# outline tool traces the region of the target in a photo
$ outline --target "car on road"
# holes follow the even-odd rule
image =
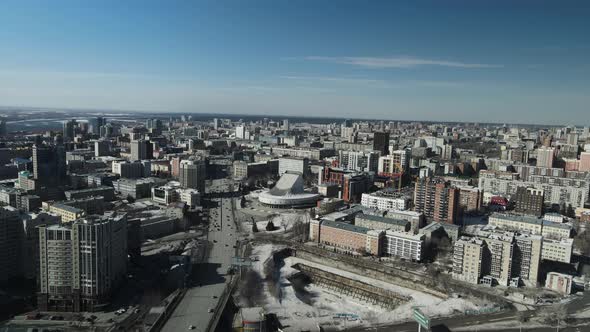
[[[208,313],[212,313],[215,311],[211,308],[209,308],[208,311]]]
[[[193,325],[189,325],[188,330],[194,330],[195,328],[195,326]]]

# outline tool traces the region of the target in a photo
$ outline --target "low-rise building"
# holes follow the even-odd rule
[[[377,230],[386,230],[406,232],[410,230],[411,226],[410,222],[406,220],[383,217],[374,215],[362,214],[358,214],[355,218],[355,225],[358,226]]]
[[[135,199],[145,198],[150,197],[152,187],[166,183],[166,180],[162,179],[154,178],[144,178],[140,179],[120,179],[114,182],[113,185],[115,189],[121,196],[126,197],[131,197]]]
[[[67,205],[59,203],[55,203],[49,206],[49,212],[60,216],[62,222],[67,223],[74,221],[86,215],[84,210]]]
[[[543,240],[541,256],[542,260],[547,260],[560,262],[567,263],[571,263],[572,254],[573,250],[573,239],[569,238],[559,240],[555,240],[544,238]]]
[[[309,158],[283,157],[278,159],[278,175],[281,176],[287,172],[296,172],[302,175],[307,175],[309,167]]]
[[[361,199],[361,205],[366,207],[389,211],[390,210],[405,210],[409,208],[410,199],[401,193],[397,191],[389,190],[383,190],[378,192],[370,193],[363,193]]]
[[[339,251],[357,254],[369,254],[378,256],[382,254],[383,231],[377,231],[367,228],[353,225],[346,223],[327,220],[312,220],[310,223],[310,239],[318,244],[331,247]]]
[[[87,215],[95,215],[93,214],[102,215],[105,210],[104,197],[100,196],[91,196],[84,198],[59,202],[59,203],[73,207],[78,208],[85,211]]]
[[[71,190],[65,191],[66,200],[70,200],[86,198],[94,196],[102,196],[105,201],[111,201],[115,199],[114,191],[114,187],[98,186],[99,187],[81,189],[77,190]]]
[[[181,189],[179,190],[180,196],[180,201],[186,203],[189,207],[193,208],[197,206],[200,206],[201,202],[201,196],[199,191],[195,189]]]
[[[234,179],[247,179],[253,177],[269,175],[275,175],[276,172],[273,174],[273,168],[270,166],[274,163],[271,161],[251,162],[251,163],[243,161],[233,161],[233,175]]]
[[[128,161],[113,161],[112,166],[112,172],[116,174],[120,175],[121,178],[138,178],[147,177],[151,176],[151,162],[148,160],[139,161],[141,160],[132,161]]]
[[[394,256],[418,262],[422,260],[425,246],[425,238],[424,234],[415,234],[404,232],[389,230],[385,232],[385,241],[383,250],[383,254],[387,256]]]
[[[555,272],[548,272],[546,279],[545,288],[555,291],[559,293],[567,295],[571,294],[573,282],[573,276]]]
[[[151,198],[154,202],[165,205],[168,205],[178,201],[180,196],[177,190],[178,188],[173,186],[167,185],[155,187],[151,187]]]
[[[417,233],[419,229],[425,225],[425,218],[423,213],[414,211],[406,210],[388,210],[386,216],[389,218],[404,220],[410,221],[411,225],[411,230],[415,233]],[[456,225],[448,224],[450,226],[454,226]],[[456,229],[460,229],[457,225]]]
[[[522,215],[517,215],[502,213],[495,213],[489,216],[489,225],[492,225],[502,229],[514,231],[527,232],[532,234],[541,235],[546,238],[558,239],[571,237],[572,227],[570,224],[553,222],[532,216]]]
[[[323,215],[334,212],[335,211],[340,208],[344,207],[344,202],[342,199],[336,198],[325,198],[321,200],[320,199],[317,203],[317,207],[316,212],[318,215]]]

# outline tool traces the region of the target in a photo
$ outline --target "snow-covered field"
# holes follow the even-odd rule
[[[288,257],[280,271],[279,283],[281,290],[279,299],[272,295],[266,282],[263,288],[264,301],[262,305],[268,313],[276,313],[282,324],[289,327],[284,331],[315,330],[318,324],[325,326],[336,326],[342,328],[357,326],[365,326],[405,321],[411,319],[412,307],[419,306],[424,313],[432,317],[453,314],[467,310],[481,308],[473,302],[460,298],[440,299],[430,295],[395,285],[336,269],[328,267],[294,257]],[[298,271],[290,267],[296,263],[302,263],[350,278],[361,281],[396,292],[402,295],[410,296],[412,300],[392,310],[387,309],[331,291],[313,284],[309,285],[304,289],[311,295],[304,301],[298,296],[287,278]],[[264,264],[273,252],[282,248],[268,244],[255,247],[252,253],[258,260],[254,262],[253,269],[264,278]],[[333,317],[338,313],[344,313],[358,315],[358,320],[344,320]]]
[[[268,220],[256,221],[257,227],[260,233],[277,234],[281,234],[292,230],[293,226],[299,221],[304,222],[306,217],[304,213],[298,213],[288,212],[271,216]],[[275,227],[274,231],[266,231],[266,227],[269,221],[272,221]],[[244,227],[247,228],[248,232],[252,234],[252,224],[249,220],[247,223],[244,223]]]

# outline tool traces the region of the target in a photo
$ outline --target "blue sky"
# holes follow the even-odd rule
[[[8,106],[53,107],[188,112],[300,115],[397,119],[511,122],[561,124],[590,123],[590,3],[586,1],[286,1],[279,0],[259,1],[7,1],[0,1],[0,104]]]

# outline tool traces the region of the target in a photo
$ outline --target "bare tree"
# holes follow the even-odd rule
[[[260,305],[262,301],[262,285],[263,285],[261,276],[257,272],[252,270],[248,270],[244,275],[241,281],[240,290],[240,297],[249,307],[254,306]]]
[[[524,311],[517,311],[516,316],[517,319],[520,325],[521,330],[522,328],[522,323],[524,323],[528,321],[528,317],[526,315]]]
[[[276,227],[275,226],[272,220],[269,220],[267,224],[265,229],[267,230],[265,231],[274,231]]]
[[[252,224],[252,232],[254,233],[258,233],[259,231],[257,225],[257,224],[253,219]]]
[[[574,238],[574,247],[580,251],[583,255],[588,256],[590,255],[590,232],[586,231],[582,231],[581,233],[577,234]]]
[[[303,216],[299,216],[297,220],[293,223],[292,230],[294,237],[298,237],[303,241],[307,240],[308,234],[308,226],[309,224],[304,222],[303,220]]]
[[[540,316],[542,317],[545,324],[549,324],[558,327],[562,325],[568,317],[567,311],[564,305],[560,305],[548,307],[544,308],[544,310],[540,311]]]

